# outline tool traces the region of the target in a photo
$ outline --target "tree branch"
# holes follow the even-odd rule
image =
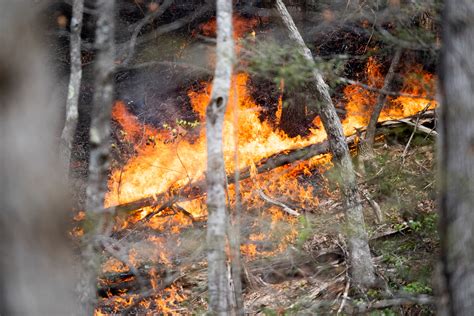
[[[367,90],[385,95],[400,97],[401,96],[403,97],[407,97],[417,99],[435,100],[435,98],[431,96],[414,95],[400,92],[396,92],[387,90],[385,88],[381,89],[362,83],[361,82],[342,77],[339,77],[338,80],[345,83],[359,86]]]

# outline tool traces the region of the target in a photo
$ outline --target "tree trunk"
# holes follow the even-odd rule
[[[223,153],[223,126],[224,116],[229,98],[229,91],[231,84],[233,64],[234,49],[232,29],[232,0],[217,0],[217,32],[216,65],[211,98],[206,111],[207,168],[206,178],[207,186],[207,193],[208,224],[207,231],[208,261],[208,275],[209,313],[213,315],[228,315],[231,310],[231,303],[230,279],[226,254],[228,214],[227,216],[225,189],[226,178]]]
[[[444,1],[443,32],[443,46],[440,70],[440,88],[441,102],[439,159],[440,157],[440,224],[441,246],[441,286],[440,315],[472,315],[474,310],[474,202],[474,153],[473,149],[474,139],[474,70],[472,64],[472,53],[474,49],[474,2],[470,0]]]
[[[380,114],[385,104],[388,95],[383,94],[379,94],[377,101],[370,118],[366,133],[365,138],[366,143],[369,149],[372,150],[374,142],[375,137],[376,127]],[[385,78],[384,83],[382,90],[390,90],[390,86],[393,80],[397,66],[398,66],[401,55],[402,49],[397,47],[393,58],[387,74]]]
[[[66,110],[66,118],[63,130],[61,135],[60,148],[60,154],[64,165],[64,168],[69,175],[71,152],[78,120],[78,105],[81,81],[82,74],[81,51],[81,35],[83,14],[84,0],[74,0],[73,7],[73,11],[70,26],[71,30],[70,43],[70,55],[71,71],[67,97]]]
[[[87,197],[86,206],[88,211],[87,217],[91,226],[84,236],[84,250],[83,254],[85,274],[81,281],[83,285],[81,289],[81,300],[85,315],[93,315],[96,300],[97,280],[97,274],[99,267],[98,256],[96,252],[97,244],[97,236],[103,232],[104,215],[94,211],[102,208],[107,190],[107,184],[110,161],[110,137],[111,129],[110,125],[114,86],[114,61],[115,55],[114,32],[115,1],[109,0],[97,0],[97,15],[96,38],[95,42],[97,53],[95,64],[95,74],[96,78],[89,140],[90,144],[89,177],[86,193]]]
[[[348,147],[345,140],[341,123],[338,117],[330,96],[328,87],[318,70],[315,67],[313,72],[314,82],[310,82],[311,90],[314,94],[314,103],[320,115],[324,127],[328,136],[329,145],[332,153],[335,166],[339,172],[340,186],[343,196],[343,200],[346,211],[346,217],[347,235],[351,267],[351,274],[355,284],[364,287],[372,285],[375,280],[374,269],[369,249],[367,233],[365,227],[361,203],[351,158]],[[296,42],[303,56],[314,65],[314,61],[311,52],[305,44],[282,0],[276,0],[276,7],[281,16],[284,23],[289,30],[290,38]]]
[[[76,309],[73,296],[75,284],[71,246],[67,237],[69,205],[66,191],[62,182],[62,170],[58,167],[57,128],[61,123],[59,98],[53,93],[56,81],[51,71],[54,67],[47,61],[51,52],[46,49],[46,44],[41,35],[46,29],[42,23],[44,15],[44,4],[23,0],[0,1],[0,108],[0,215],[0,315],[71,315]]]

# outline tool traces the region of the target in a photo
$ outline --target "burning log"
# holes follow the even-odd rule
[[[187,201],[202,197],[205,193],[205,180],[198,180],[188,184],[175,193],[166,192],[147,197],[134,201],[106,208],[101,210],[105,212],[118,214],[131,213],[145,207],[154,207],[166,205],[172,205],[178,202]],[[299,161],[305,161],[315,156],[329,153],[329,144],[327,140],[323,142],[288,151],[288,150],[275,154],[256,163],[256,173],[261,174],[282,166]],[[419,116],[418,114],[401,120],[392,120],[379,123],[379,127],[396,127],[402,125],[412,125],[411,120],[416,120]],[[435,118],[435,114],[433,110],[424,112],[420,117],[420,122],[432,122]],[[250,178],[251,174],[250,167],[246,167],[241,170],[239,180],[244,180]],[[346,142],[349,146],[353,146],[357,137],[355,134],[346,138]],[[417,130],[425,133],[428,129],[433,136],[438,134],[426,127],[422,130],[419,122]],[[234,183],[235,179],[233,173],[227,176],[228,183]]]
[[[147,197],[134,201],[103,209],[102,211],[116,214],[125,213],[129,213],[140,209],[144,207],[154,207],[163,205],[167,203],[171,200],[175,203],[195,199],[204,196],[205,180],[199,180],[184,186],[178,195],[173,197],[168,193],[163,193]],[[326,141],[321,143],[311,145],[301,148],[276,154],[268,158],[262,160],[256,164],[256,168],[257,174],[263,173],[296,161],[303,161],[318,155],[329,153],[329,143]],[[240,171],[240,180],[248,179],[251,175],[250,168],[247,167]],[[234,183],[234,177],[233,174],[227,176],[228,183]],[[355,137],[352,136],[347,139],[349,144],[354,144]]]

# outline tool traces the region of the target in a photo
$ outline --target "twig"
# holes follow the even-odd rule
[[[135,46],[143,44],[149,41],[154,39],[158,36],[174,31],[193,21],[211,10],[211,6],[207,3],[199,7],[200,8],[189,15],[178,19],[168,24],[157,27],[154,31],[143,35],[138,38],[137,37],[139,33],[128,41],[120,45],[123,49],[127,49],[127,55],[122,63],[123,64],[127,64],[132,58],[135,51]]]
[[[128,267],[130,271],[135,277],[137,281],[141,288],[145,288],[145,282],[139,273],[139,272],[127,257],[123,250],[122,246],[117,243],[112,240],[114,239],[105,236],[101,236],[97,238],[106,251],[111,255],[118,260],[122,262]]]
[[[385,95],[394,96],[401,97],[399,96],[412,98],[415,99],[425,99],[431,101],[435,101],[434,97],[428,96],[419,95],[415,95],[399,92],[390,91],[385,89],[380,89],[357,81],[342,77],[339,77],[338,80],[342,82],[350,84],[359,86],[367,90]]]
[[[395,298],[386,299],[373,302],[369,303],[364,303],[354,304],[355,309],[354,312],[357,313],[366,313],[372,310],[378,309],[382,309],[395,306],[406,305],[432,305],[436,302],[432,296],[424,295],[420,295],[418,296],[411,296]]]
[[[428,295],[420,295],[416,296],[411,296],[395,297],[372,302],[362,303],[358,303],[347,301],[348,308],[347,314],[351,315],[358,314],[363,314],[365,315],[369,312],[378,309],[390,308],[390,307],[406,305],[434,305],[435,301],[433,297]],[[325,300],[314,301],[314,304],[308,309],[311,311],[317,311],[323,306],[331,306],[333,302]]]
[[[121,312],[122,315],[128,315],[131,310],[137,306],[144,300],[148,299],[160,293],[158,292],[163,290],[184,276],[184,274],[180,273],[176,273],[166,278],[165,278],[162,283],[159,287],[155,289],[151,289],[145,292],[131,304],[131,305]]]
[[[396,37],[389,32],[381,26],[377,25],[376,27],[378,32],[389,42],[401,47],[412,50],[426,50],[430,51],[434,53],[438,50],[439,50],[439,47],[431,45],[424,45],[404,40],[401,39]]]
[[[359,181],[359,185],[367,183],[379,177],[382,172],[383,172],[385,167],[381,167],[379,171],[373,176],[360,182]]]
[[[258,192],[261,198],[267,202],[274,205],[279,206],[283,209],[282,210],[291,215],[296,216],[300,216],[300,213],[299,213],[286,205],[283,203],[273,199],[266,195],[265,194],[260,188],[258,191]]]
[[[126,57],[122,60],[121,64],[127,65],[133,57],[134,54],[138,36],[140,33],[143,27],[155,19],[159,17],[170,7],[174,0],[165,0],[163,4],[159,8],[156,12],[153,12],[145,16],[142,20],[138,22],[130,39],[128,43],[128,49]]]
[[[336,315],[340,315],[343,310],[344,307],[348,297],[348,294],[350,286],[350,278],[348,278],[346,284],[344,292],[342,299],[341,304],[338,310]]]
[[[350,275],[349,277],[348,254],[346,248],[347,247],[344,240],[343,235],[342,237],[339,233],[338,237],[335,242],[336,242],[337,246],[340,248],[343,253],[345,258],[344,261],[346,267],[345,268],[345,277],[347,281],[346,284],[341,303],[336,315],[340,315],[341,311],[342,312],[348,298],[348,294],[350,287]],[[338,240],[338,239],[342,242],[340,244]]]
[[[156,66],[162,66],[179,67],[185,69],[189,69],[198,72],[198,71],[206,75],[211,75],[212,71],[202,66],[197,65],[190,63],[174,61],[168,61],[151,61],[135,64],[129,64],[127,65],[121,64],[117,66],[117,71],[131,70],[135,70],[140,69]]]
[[[429,136],[431,135],[436,137],[439,135],[438,132],[433,129],[428,128],[422,125],[418,125],[417,128],[418,131],[425,133]],[[402,122],[408,125],[415,126],[417,125],[414,123],[409,119],[400,119],[399,122]]]
[[[411,142],[417,130],[421,116],[428,108],[429,107],[431,103],[428,103],[425,107],[419,114],[416,121],[413,131],[406,145],[402,154],[402,164],[406,163],[405,162],[405,157]]]
[[[370,205],[373,210],[376,217],[376,222],[377,224],[381,224],[383,221],[383,214],[380,207],[378,203],[372,199],[368,191],[369,190],[362,190],[362,194],[367,201],[368,201]]]

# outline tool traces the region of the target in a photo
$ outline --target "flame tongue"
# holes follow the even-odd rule
[[[193,110],[199,115],[201,121],[200,136],[196,141],[178,135],[174,142],[168,142],[170,130],[161,131],[149,126],[140,124],[136,118],[126,110],[125,105],[121,102],[116,103],[113,111],[114,119],[121,125],[125,140],[133,141],[137,154],[128,161],[124,167],[113,171],[109,183],[109,191],[106,198],[106,207],[132,201],[155,194],[163,193],[171,187],[182,186],[190,181],[202,178],[204,174],[206,157],[204,128],[205,112],[211,89],[211,83],[206,83],[201,91],[188,91]],[[319,142],[325,139],[326,135],[323,129],[312,129],[310,136],[290,138],[282,132],[274,129],[269,122],[261,121],[259,117],[259,108],[251,98],[246,87],[248,75],[240,72],[234,76],[228,109],[225,118],[224,129],[224,156],[228,172],[232,172],[237,167],[234,166],[235,130],[233,110],[237,104],[238,112],[239,169],[249,166],[264,158],[283,151]],[[344,92],[348,101],[346,106],[347,114],[343,123],[345,134],[352,134],[355,128],[365,127],[378,95],[351,84],[345,88]],[[389,99],[381,115],[381,120],[397,119],[416,114],[423,109],[431,102],[431,108],[436,107],[436,102],[420,98],[399,97]],[[402,92],[424,96],[428,94],[425,87],[434,85],[433,75],[422,72],[419,66],[413,68],[413,74],[407,76]],[[367,68],[369,81],[375,86],[380,86],[383,81],[383,77],[379,70],[380,66],[374,59],[370,59]],[[318,117],[314,123],[320,125]]]

